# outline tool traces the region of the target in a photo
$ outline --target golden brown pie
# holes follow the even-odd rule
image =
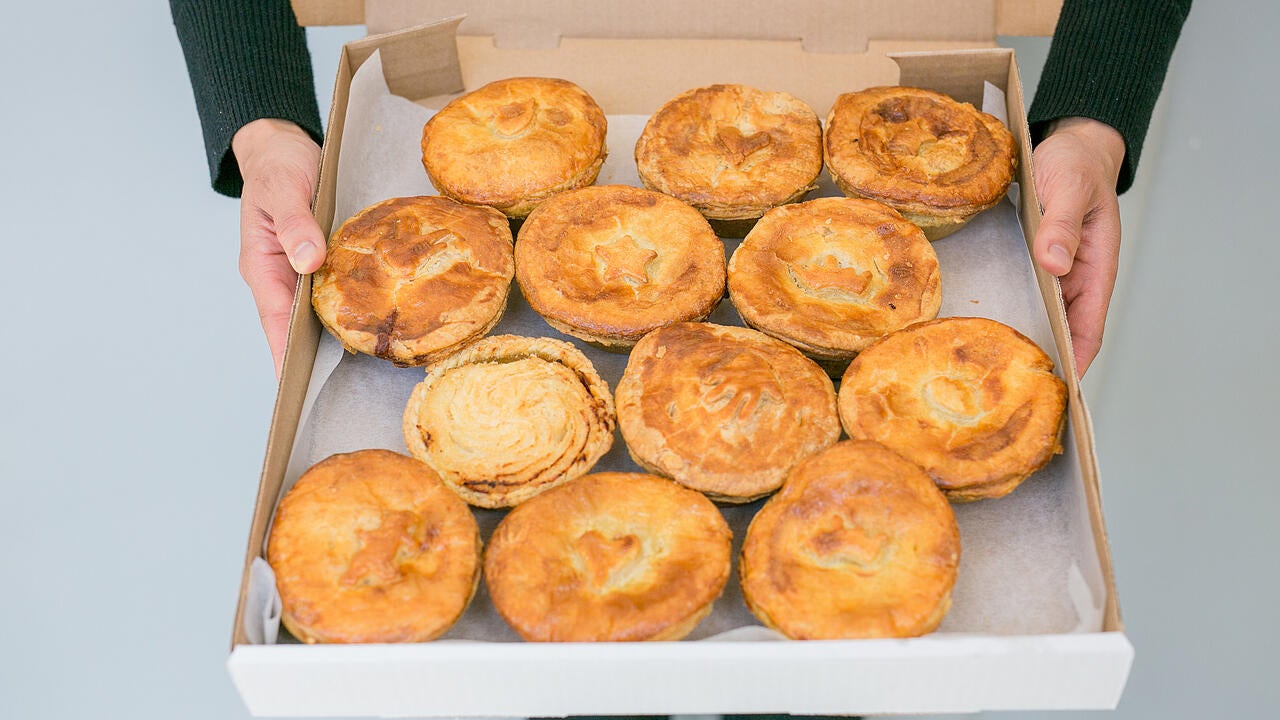
[[[949,609],[959,561],[960,537],[951,506],[920,468],[874,441],[843,441],[802,462],[790,474],[779,493],[769,500],[751,522],[740,554],[741,585],[747,605],[765,625],[795,639],[828,639],[920,636],[935,630]]]
[[[1054,363],[1037,345],[1013,329],[991,319],[955,317],[919,324],[889,336],[864,351],[846,370],[838,397],[842,424],[850,437],[879,441],[923,468],[951,501],[959,502],[1004,496],[1062,450],[1059,439],[1065,422],[1066,384],[1054,374]]]
[[[742,220],[759,218],[767,209],[799,200],[813,188],[823,165],[822,132],[818,117],[806,103],[787,93],[765,91],[742,85],[721,84],[685,91],[662,106],[650,118],[636,144],[635,157],[640,178],[646,187],[674,196],[696,208],[710,220]]]
[[[593,184],[606,157],[606,117],[587,91],[563,79],[522,77],[497,81],[454,99],[432,117],[424,127],[422,143],[423,163],[432,184],[440,193],[466,203],[490,206],[513,218],[523,218],[542,201],[556,193]]]
[[[678,200],[656,192],[630,186],[612,185],[588,187],[556,196],[539,207],[521,226],[516,249],[516,278],[527,301],[553,328],[610,350],[625,351],[650,330],[679,321],[704,319],[716,307],[725,289],[725,248],[701,214]]]
[[[403,417],[403,432],[409,452],[435,469],[449,487],[470,504],[490,508],[511,506],[587,472],[612,445],[615,416],[613,396],[588,359],[569,343],[554,339],[502,335],[489,337],[427,369],[426,378],[414,388]]]
[[[313,275],[312,302],[321,323],[350,351],[383,357],[402,367],[436,361],[488,333],[502,317],[514,272],[512,237],[506,217],[488,208],[467,206],[442,197],[410,197],[389,199],[362,210],[342,224],[330,238],[325,262]]]
[[[871,198],[892,206],[923,229],[930,240],[936,240],[962,227],[974,215],[994,205],[1005,195],[1016,167],[1017,153],[1012,135],[1000,120],[939,92],[909,87],[876,87],[839,96],[828,115],[824,146],[827,166],[834,181],[847,196]]]
[[[631,456],[645,470],[671,478],[720,502],[748,502],[778,489],[789,469],[802,459],[834,443],[840,434],[834,387],[824,371],[791,346],[751,329],[700,323],[678,323],[647,334],[632,351],[616,393],[619,424]]]
[[[479,581],[481,542],[476,522],[467,506],[445,487],[433,470],[417,460],[386,450],[364,450],[329,457],[306,471],[278,505],[267,548],[267,559],[274,572],[283,607],[282,622],[302,642],[347,643],[422,642],[441,636],[457,621],[469,603]]]
[[[936,254],[920,230],[888,206],[872,201],[846,198],[822,198],[777,208],[766,214],[736,250],[729,263],[728,287],[732,302],[748,325],[792,344],[837,373],[857,353],[879,337],[918,321],[935,317],[941,304],[940,272]]]
[[[514,509],[500,522],[491,539],[483,564],[486,583],[495,608],[519,635],[529,641],[612,641],[677,640],[685,637],[710,610],[730,575],[731,531],[716,507],[702,495],[659,477],[636,473],[601,473],[588,475],[542,494]]]

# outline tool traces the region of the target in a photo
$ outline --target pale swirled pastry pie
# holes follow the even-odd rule
[[[488,208],[468,206],[442,197],[407,197],[389,199],[364,209],[343,223],[329,240],[326,261],[313,275],[312,304],[322,324],[349,350],[385,358],[400,366],[421,365],[443,357],[488,333],[502,317],[514,272],[512,237],[506,217]]]
[[[445,633],[464,612],[479,582],[481,542],[477,524],[466,504],[447,489],[433,470],[415,459],[386,450],[364,450],[329,457],[307,470],[278,504],[267,548],[267,560],[274,573],[283,606],[281,620],[294,636],[305,643],[372,643],[429,641]]]
[[[608,473],[590,474],[549,491],[513,509],[496,527],[484,559],[485,582],[496,610],[522,638],[532,641],[609,641],[678,640],[686,636],[711,609],[730,575],[731,531],[719,511],[707,497],[664,478],[638,473]]]
[[[723,296],[725,280],[725,248],[704,218],[688,205],[663,194],[631,186],[611,185],[584,188],[555,196],[537,209],[521,226],[516,247],[516,279],[529,305],[555,329],[609,350],[625,351],[650,330],[679,321],[700,320],[709,315]]]
[[[832,381],[820,367],[789,345],[752,329],[701,323],[678,323],[649,333],[632,349],[625,372],[615,389],[619,424],[631,456],[645,470],[671,478],[720,502],[748,502],[778,489],[788,471],[800,460],[834,443],[841,433]]]
[[[428,368],[425,379],[415,387],[405,409],[402,428],[409,452],[435,469],[449,487],[470,504],[488,508],[511,506],[587,472],[612,445],[615,416],[613,396],[588,359],[569,343],[554,339],[502,335],[488,337]]]
[[[799,200],[813,188],[823,165],[822,130],[818,117],[808,105],[792,95],[733,84],[719,84],[686,91],[661,106],[649,119],[635,147],[635,157],[639,176],[646,187],[680,198],[714,221],[754,220],[772,207]]]
[[[792,344],[832,371],[839,372],[856,353],[887,333],[936,316],[941,303],[941,284],[938,260],[932,247],[918,228],[889,207],[873,201],[844,198],[822,198],[773,209],[760,220],[732,256],[728,270],[728,287],[732,302],[748,325]]]
[[[1054,374],[1054,363],[1036,344],[1009,326],[989,319],[954,317],[919,324],[889,336],[866,350],[848,366],[839,393],[839,408],[843,426],[850,437],[879,441],[923,468],[951,501],[959,502],[1004,496],[1061,451],[1060,435],[1065,422],[1066,384]]]
[[[872,88],[839,96],[828,115],[824,142],[826,163],[834,182],[848,196],[875,199],[893,207],[921,227],[932,241],[958,230],[976,214],[996,204],[1004,196],[1011,182],[1018,155],[1012,135],[999,119],[941,93],[918,88],[890,86]]]
[[[920,468],[876,442],[844,440],[805,460],[792,471],[780,491],[755,515],[748,529],[740,557],[741,586],[747,606],[767,626],[793,639],[892,638],[921,636],[936,629],[949,609],[959,564],[960,538],[952,507]]]
[[[522,218],[546,198],[556,193],[593,184],[606,157],[606,116],[585,89],[563,79],[523,77],[496,81],[452,100],[426,123],[421,144],[423,164],[433,185],[442,194],[470,204],[488,205],[513,218]]]

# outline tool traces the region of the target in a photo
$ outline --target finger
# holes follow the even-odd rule
[[[1033,245],[1036,260],[1046,271],[1057,276],[1062,276],[1070,272],[1082,238],[1082,224],[1090,206],[1091,194],[1082,178],[1067,177],[1047,179],[1040,193],[1044,211]]]
[[[1105,326],[1108,300],[1097,293],[1085,293],[1073,298],[1068,304],[1067,314],[1077,375],[1082,378],[1101,348]]]
[[[267,215],[278,241],[294,270],[302,274],[313,272],[323,263],[326,249],[325,239],[310,210],[311,189],[303,177],[289,177],[282,174],[263,188],[257,202],[263,213]]]
[[[266,336],[278,377],[281,373],[297,276],[285,256],[279,253],[258,255],[245,253],[241,259],[241,273],[250,289],[257,307],[260,321]]]
[[[1111,299],[1111,284],[1101,283],[1086,276],[1084,266],[1080,266],[1062,282],[1062,296],[1066,302],[1066,322],[1071,332],[1071,349],[1075,358],[1075,373],[1082,377],[1102,348],[1102,335],[1106,328],[1108,306]]]

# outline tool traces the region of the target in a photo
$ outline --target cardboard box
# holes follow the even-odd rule
[[[1074,370],[1061,297],[1056,279],[1035,268],[1034,277],[1070,390],[1066,446],[1074,485],[1070,493],[1092,573],[1101,589],[1099,627],[1080,632],[1017,635],[940,633],[911,640],[781,642],[751,639],[631,644],[430,643],[411,645],[317,646],[263,643],[247,633],[254,559],[260,558],[272,514],[282,489],[321,335],[321,326],[311,310],[309,277],[301,280],[251,528],[228,666],[239,691],[254,714],[432,716],[791,712],[815,714],[962,712],[990,709],[1109,708],[1117,705],[1134,653],[1123,633],[1101,508],[1091,426]],[[985,81],[1004,91],[1010,125],[1020,148],[1018,213],[1027,237],[1033,237],[1040,218],[1033,188],[1022,89],[1012,51],[992,47],[996,34],[1049,34],[1056,19],[1056,3],[991,0],[984,2],[905,1],[791,4],[748,8],[720,0],[688,5],[671,1],[645,4],[499,1],[487,3],[353,0],[294,0],[303,24],[368,24],[372,32],[406,26],[412,18],[441,18],[465,10],[469,15],[376,35],[348,44],[340,57],[314,212],[326,234],[336,225],[334,197],[351,80],[361,65],[377,50],[391,91],[424,104],[495,79],[517,75],[563,76],[587,88],[609,114],[645,114],[682,90],[715,82],[739,82],[788,91],[808,101],[822,117],[838,93],[862,87],[897,83],[931,88],[977,104]]]

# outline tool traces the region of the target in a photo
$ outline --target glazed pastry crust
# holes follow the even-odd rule
[[[529,641],[612,641],[677,640],[688,634],[709,611],[726,584],[730,572],[731,532],[722,515],[707,498],[666,479],[638,473],[598,473],[583,477],[541,495],[512,510],[495,529],[485,557],[485,580],[495,607],[516,632]]]
[[[283,605],[282,621],[293,635],[305,643],[425,642],[444,634],[464,612],[479,581],[481,541],[471,510],[443,485],[434,471],[418,461],[387,450],[364,450],[330,457],[308,469],[278,505],[267,549],[267,559],[274,572]]]
[[[844,198],[822,198],[774,209],[765,215],[737,249],[729,262],[728,288],[732,302],[748,325],[789,343],[819,361],[846,361],[881,336],[918,321],[935,318],[941,303],[941,283],[937,254],[918,228],[889,207],[873,201]]]
[[[423,164],[434,187],[442,194],[462,202],[493,207],[512,218],[523,218],[545,199],[556,193],[593,184],[606,157],[606,117],[587,91],[570,82],[560,79],[523,77],[506,79],[491,83],[451,101],[425,124],[422,142]]]
[[[913,326],[872,345],[851,363],[844,376],[839,394],[839,408],[843,426],[850,437],[879,441],[924,468],[949,499],[959,502],[1004,496],[1061,451],[1060,436],[1065,422],[1066,384],[1053,373],[1054,363],[1037,345],[1007,325],[983,318],[945,318]]]
[[[437,470],[444,482],[469,504],[487,508],[510,507],[585,473],[611,448],[616,421],[614,402],[608,387],[585,356],[566,341],[505,335],[489,337],[428,368],[426,378],[414,388],[403,417],[403,434],[410,453]]]
[[[1011,132],[996,118],[938,92],[908,87],[876,87],[838,97],[828,116],[824,143],[826,164],[836,185],[848,196],[875,199],[890,205],[921,226],[932,241],[954,231],[979,212],[995,205],[1004,196],[1012,179],[1018,153]]]
[[[742,548],[740,566],[742,588],[747,605],[765,625],[795,639],[828,639],[920,636],[936,629],[948,609],[959,563],[960,538],[952,508],[921,469],[877,443],[845,440],[802,462],[792,472],[780,491],[752,519]]]
[[[686,204],[656,192],[628,186],[592,186],[556,196],[539,207],[522,225],[516,248],[516,278],[529,305],[558,330],[608,349],[625,351],[649,331],[674,322],[705,319],[723,296],[725,281],[725,248],[702,216]]]
[[[507,219],[489,208],[466,206],[443,197],[406,197],[386,200],[364,209],[343,223],[330,238],[325,262],[313,275],[312,304],[321,322],[350,352],[361,352],[389,360],[400,366],[421,365],[442,358],[491,331],[503,314],[514,271],[513,241]]]
[[[693,206],[711,220],[735,220],[758,218],[772,207],[799,200],[814,187],[823,162],[822,131],[818,117],[806,103],[787,93],[764,91],[742,85],[720,84],[686,91],[664,104],[650,117],[635,147],[635,158],[639,176],[646,187],[673,196]]]
[[[763,496],[779,488],[787,472],[800,460],[834,443],[840,434],[834,387],[824,371],[789,345],[751,329],[700,323],[678,323],[647,334],[633,349],[616,393],[619,425],[632,457],[644,469],[672,479],[717,501],[743,503]]]

